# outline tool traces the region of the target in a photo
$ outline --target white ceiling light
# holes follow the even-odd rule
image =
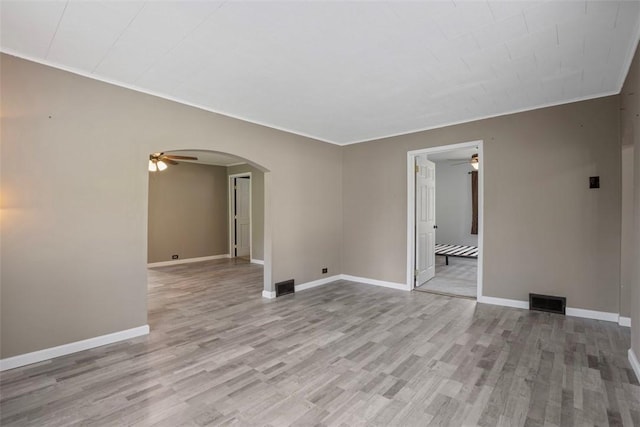
[[[148,168],[150,172],[163,171],[167,168],[167,164],[161,160],[160,160],[156,158],[152,158],[149,160],[149,164]]]
[[[628,69],[640,26],[640,1],[551,1],[307,2],[233,2],[211,1],[135,2],[95,1],[26,1],[4,0],[0,4],[0,50],[9,53],[257,123],[340,144],[356,142],[551,105],[618,93]]]
[[[480,169],[479,168],[479,158],[478,154],[473,154],[471,157],[470,163],[472,167],[476,170]]]
[[[180,163],[177,161],[198,161],[198,158],[194,156],[175,154],[161,152],[159,153],[153,153],[149,155],[149,171],[153,172],[158,171],[164,171],[168,167],[167,163],[174,165],[178,165]]]

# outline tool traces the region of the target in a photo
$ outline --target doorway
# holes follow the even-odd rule
[[[408,151],[407,176],[408,199],[407,214],[407,289],[471,298],[481,299],[482,293],[483,194],[482,140],[412,151]]]
[[[229,175],[229,193],[230,197],[229,206],[230,210],[229,217],[230,254],[232,258],[238,257],[251,259],[252,236],[252,226],[251,203],[252,187],[251,172]]]
[[[154,268],[216,260],[224,265],[224,259],[235,258],[230,242],[231,199],[230,178],[244,176],[249,187],[245,212],[249,219],[246,223],[245,236],[246,258],[252,257],[246,263],[263,265],[262,274],[263,291],[262,296],[266,298],[275,298],[272,279],[271,215],[271,174],[269,170],[249,160],[233,154],[204,149],[164,149],[158,148],[146,159],[153,163],[153,156],[167,155],[174,163],[163,161],[167,164],[149,169],[148,179],[146,183],[148,207],[147,214],[147,245],[148,249],[147,266]],[[182,181],[182,186],[174,191],[158,188],[154,192],[151,182],[160,178],[176,187]],[[202,168],[212,170],[223,169],[214,173],[216,179],[194,172]],[[217,251],[212,253],[206,245],[212,241],[213,232]],[[188,182],[176,178],[172,171],[190,177]],[[162,208],[155,207],[151,199],[160,199],[164,204]],[[157,236],[169,241],[166,246],[158,246]],[[160,254],[160,259],[150,259],[151,252]],[[210,214],[212,209],[221,210],[215,218]],[[160,222],[153,227],[154,211]],[[215,196],[210,189],[212,185],[216,187]],[[212,220],[221,217],[220,223]],[[184,227],[192,231],[186,234]]]

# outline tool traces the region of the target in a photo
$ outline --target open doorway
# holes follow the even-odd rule
[[[271,249],[270,230],[268,220],[269,170],[236,155],[205,150],[173,150],[149,154],[149,166],[147,228],[148,240],[147,267],[174,267],[178,271],[228,265],[261,264],[263,268],[251,267],[253,272],[262,276],[263,292],[271,295]],[[238,243],[236,252],[236,239],[231,247],[231,212],[239,218],[233,224]],[[236,193],[230,193],[230,181],[238,188]],[[180,265],[198,263],[192,266]]]
[[[252,217],[251,213],[252,185],[251,172],[236,174],[229,175],[229,235],[230,239],[229,252],[231,257],[247,259],[249,262],[252,258],[251,254],[252,240]]]
[[[409,289],[470,298],[479,298],[482,294],[482,183],[482,140],[465,143],[408,152],[408,266],[407,281]]]

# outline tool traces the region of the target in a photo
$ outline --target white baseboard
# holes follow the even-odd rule
[[[408,291],[406,284],[384,281],[344,274],[340,274],[294,286],[296,292],[324,285],[339,280],[344,280],[401,290]],[[566,315],[576,317],[615,322],[622,326],[629,327],[631,323],[631,319],[627,317],[623,317],[616,313],[566,307]],[[481,296],[478,300],[479,303],[510,307],[524,309],[529,309],[529,301],[500,298],[485,296]],[[263,298],[275,298],[275,292],[263,291]]]
[[[407,285],[403,283],[398,283],[379,280],[342,274],[339,279],[346,280],[361,283],[378,286],[390,288],[400,290],[408,291]]]
[[[304,283],[299,285],[295,285],[295,290],[296,292],[324,285],[341,279],[340,275],[331,276],[326,278],[319,279],[314,281]],[[271,299],[276,297],[276,291],[267,291],[263,290],[262,297]]]
[[[316,287],[324,285],[341,279],[341,274],[332,276],[304,283],[299,285],[295,285],[295,290],[296,292]]]
[[[631,319],[630,317],[626,317],[620,316],[618,320],[618,324],[621,326],[627,327],[631,327]]]
[[[633,350],[634,349],[629,349],[628,352],[628,359],[631,366],[635,374],[637,379],[640,381],[640,363],[637,358]]]
[[[250,262],[256,264],[264,265],[264,260],[255,259],[251,259]]]
[[[58,357],[97,347],[122,341],[149,334],[149,326],[145,325],[138,327],[129,329],[100,336],[87,339],[66,344],[33,352],[2,359],[0,361],[0,371],[12,369],[27,365],[44,361]]]
[[[529,309],[529,305],[528,301],[515,300],[511,299],[498,298],[494,297],[482,296],[478,300],[479,303],[489,304],[494,305],[510,307],[516,308]]]
[[[566,315],[576,317],[598,320],[608,321],[618,323],[622,326],[630,326],[630,318],[622,317],[617,313],[598,311],[567,307],[566,310]],[[477,301],[481,303],[525,309],[529,309],[529,302],[527,301],[507,299],[493,297],[483,296]]]
[[[169,266],[181,264],[192,263],[213,260],[226,258],[230,258],[230,254],[219,254],[221,255],[205,256],[206,257],[189,258],[173,260],[160,262],[150,263],[147,264],[148,267],[156,267]]]
[[[264,298],[271,299],[276,298],[276,292],[274,291],[269,291],[263,290],[262,293],[262,297]]]
[[[344,280],[384,287],[406,291],[407,289],[406,285],[401,283],[397,283],[378,280],[341,274],[340,274],[304,283],[299,285],[295,285],[295,291],[297,292],[321,286],[340,280]],[[265,298],[275,298],[275,292],[265,291],[263,289],[262,296]]]
[[[566,315],[571,316],[590,319],[600,320],[613,322],[618,323],[619,319],[619,314],[617,313],[606,312],[574,308],[566,307]]]

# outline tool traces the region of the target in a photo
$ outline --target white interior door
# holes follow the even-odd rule
[[[427,159],[427,155],[418,155],[416,158],[416,187],[415,207],[416,229],[415,243],[416,281],[415,286],[419,286],[431,279],[435,276],[435,171],[435,164]]]
[[[239,177],[235,179],[235,256],[250,256],[251,231],[250,222],[250,202],[251,190],[249,177]]]

